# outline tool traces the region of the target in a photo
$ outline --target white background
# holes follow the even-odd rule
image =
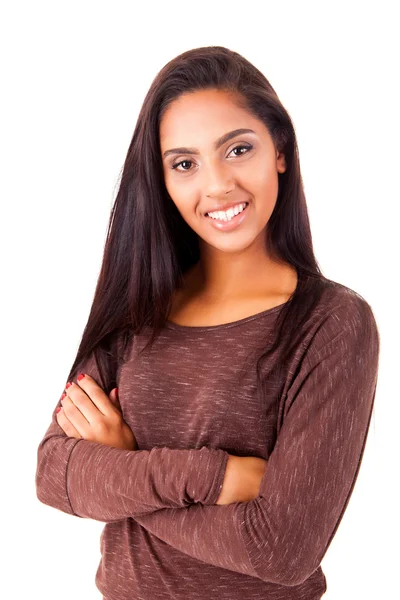
[[[183,2],[145,3],[139,9],[134,2],[92,2],[81,0],[77,2],[2,2],[0,15],[1,71],[1,153],[2,365],[2,549],[2,596],[10,600],[26,598],[92,600],[101,598],[93,580],[100,559],[99,538],[104,523],[76,518],[39,503],[34,488],[37,449],[65,383],[88,315],[100,264],[109,212],[116,193],[116,184],[143,99],[153,78],[166,62],[187,49],[218,44],[239,52],[258,67],[270,81],[293,120],[296,130],[316,256],[325,275],[358,291],[372,305],[381,335],[380,371],[374,412],[360,475],[342,522],[322,563],[329,587],[323,600],[388,599],[398,597],[399,541],[398,446],[395,440],[399,421],[398,350],[399,127],[398,64],[398,21],[394,18],[395,2]]]

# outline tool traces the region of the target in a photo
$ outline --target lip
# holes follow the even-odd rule
[[[247,203],[246,208],[240,213],[236,215],[229,221],[216,220],[211,217],[204,215],[205,219],[209,221],[211,225],[216,229],[222,231],[229,231],[239,226],[243,221],[245,219],[251,203]]]

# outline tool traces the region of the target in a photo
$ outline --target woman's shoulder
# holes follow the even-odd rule
[[[355,290],[341,283],[331,280],[327,280],[316,311],[312,318],[314,325],[313,346],[315,351],[319,352],[328,344],[339,338],[355,338],[369,342],[380,337],[374,312],[370,304],[365,297]]]
[[[322,298],[322,307],[329,312],[333,320],[337,320],[340,316],[357,317],[362,318],[368,316],[373,317],[373,310],[367,299],[355,290],[341,283],[332,280],[328,280]]]

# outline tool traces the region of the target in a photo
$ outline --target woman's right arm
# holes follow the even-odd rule
[[[37,464],[35,481],[37,497],[43,503],[75,516],[108,522],[147,514],[163,508],[184,508],[193,503],[212,504],[226,504],[254,499],[257,495],[265,461],[261,458],[232,456],[222,449],[205,447],[198,449],[172,449],[165,447],[156,447],[149,450],[131,450],[116,448],[84,439],[67,436],[56,420],[56,409],[61,405],[61,396],[53,411],[52,420],[37,449]],[[97,382],[101,380],[93,353],[81,366],[80,370],[92,376]],[[72,381],[77,382],[76,376]]]
[[[183,508],[195,503],[220,505],[247,501],[257,497],[262,476],[265,470],[266,460],[255,457],[241,457],[230,455],[224,450],[205,446],[199,449],[172,449],[165,447],[156,447],[150,450],[125,450],[82,439],[68,437],[57,423],[54,409],[52,422],[39,445],[37,454],[36,489],[38,499],[45,504],[75,516],[106,522],[118,521],[124,518],[144,515],[163,508]]]
[[[220,492],[226,465],[229,456],[224,450],[205,447],[198,449],[172,449],[165,447],[156,447],[149,450],[125,450],[82,439],[71,438],[58,431],[59,424],[52,422],[38,448],[36,476],[35,480],[37,497],[43,503],[75,516],[109,522],[142,515],[164,508],[183,508],[193,503],[214,504]]]
[[[215,504],[221,490],[229,454],[222,449],[205,447],[198,449],[172,449],[165,447],[156,447],[149,450],[130,450],[113,447],[84,439],[67,436],[56,420],[56,410],[61,404],[61,396],[53,411],[52,420],[37,450],[37,464],[35,480],[37,497],[43,503],[75,516],[106,522],[117,521],[127,517],[143,515],[164,508],[184,508],[193,503]],[[82,372],[88,373],[99,383],[100,377],[93,355],[81,367]],[[76,376],[72,381],[77,382]]]
[[[124,518],[144,515],[163,508],[183,508],[195,503],[223,505],[251,500],[257,497],[262,476],[265,470],[266,460],[255,457],[241,457],[230,455],[224,450],[205,446],[199,449],[172,449],[165,447],[156,447],[150,450],[125,450],[82,439],[68,437],[57,423],[54,409],[52,421],[39,445],[37,454],[36,489],[38,499],[45,504],[75,516],[106,522],[118,521]]]

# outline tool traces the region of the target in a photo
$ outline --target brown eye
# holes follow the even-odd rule
[[[235,150],[244,149],[247,151],[251,150],[254,147],[251,145],[247,146],[243,145],[240,145],[233,148],[231,152],[234,152]],[[247,153],[248,152],[242,152],[238,154],[235,156],[240,156]]]
[[[178,166],[182,164],[187,163],[192,164],[192,161],[186,160],[182,160],[184,161],[181,161],[172,165],[171,168],[173,169],[177,169]],[[186,171],[189,169],[184,169],[184,171]]]
[[[181,165],[187,164],[192,165],[192,161],[188,160],[185,159],[185,160],[174,163],[171,167],[171,169],[176,170],[179,172],[189,172],[191,168],[187,168],[179,169],[177,168]],[[242,144],[235,147],[231,150],[231,153],[237,150],[245,150],[245,152],[241,152],[238,154],[236,154],[236,157],[239,157],[253,149],[253,147],[251,144],[247,145]]]

